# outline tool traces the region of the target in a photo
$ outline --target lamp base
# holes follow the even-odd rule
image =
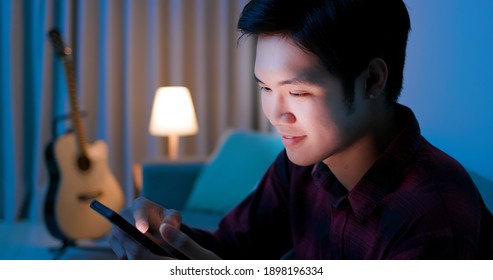
[[[173,160],[177,160],[178,156],[179,140],[179,136],[175,135],[172,135],[168,136],[168,154],[170,159]]]

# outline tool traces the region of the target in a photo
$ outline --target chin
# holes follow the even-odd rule
[[[308,156],[305,154],[301,153],[297,153],[291,152],[288,150],[286,151],[287,155],[290,161],[295,164],[301,166],[309,166],[319,162],[320,160],[317,158]]]

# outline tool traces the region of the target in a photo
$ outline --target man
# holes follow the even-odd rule
[[[493,218],[486,208],[471,178],[459,163],[427,142],[420,134],[419,126],[411,110],[397,103],[402,84],[407,38],[410,27],[408,12],[402,0],[252,0],[244,9],[238,24],[240,31],[257,39],[255,75],[261,90],[263,112],[282,137],[285,149],[269,169],[256,190],[222,220],[217,231],[212,233],[190,228],[181,223],[179,213],[162,207],[142,198],[137,199],[132,208],[137,227],[162,243],[166,240],[190,258],[278,259],[291,250],[293,258],[314,259],[465,259],[492,258]],[[112,247],[119,258],[154,258],[158,257],[133,242],[122,232],[115,229],[112,236]]]

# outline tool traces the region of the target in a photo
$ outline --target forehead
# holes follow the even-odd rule
[[[277,35],[260,35],[257,41],[257,45],[255,65],[255,75],[257,79],[263,82],[278,82],[291,79],[299,81],[304,81],[314,83],[320,83],[322,79],[328,78],[330,75],[327,70],[323,67],[319,60],[315,55],[304,50],[295,43],[288,37]]]

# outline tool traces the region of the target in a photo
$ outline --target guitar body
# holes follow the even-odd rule
[[[50,179],[47,197],[45,201],[45,220],[48,230],[53,236],[70,244],[79,239],[97,239],[109,233],[112,225],[89,207],[90,203],[93,199],[97,199],[117,211],[121,210],[124,204],[124,193],[110,169],[108,163],[108,148],[105,142],[100,140],[87,145],[87,153],[91,161],[90,169],[82,170],[77,163],[79,153],[75,134],[69,133],[57,138],[47,146],[45,155],[50,175]]]

